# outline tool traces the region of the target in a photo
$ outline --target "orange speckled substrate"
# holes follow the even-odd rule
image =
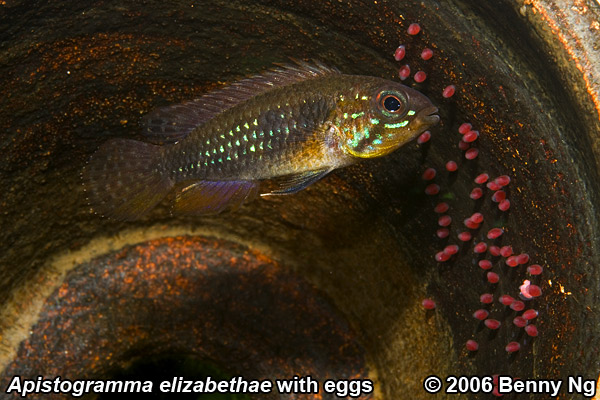
[[[70,379],[101,379],[141,358],[168,354],[186,354],[212,361],[234,375],[241,375],[247,379],[273,379],[309,375],[321,382],[327,379],[367,379],[367,372],[362,348],[345,322],[321,294],[303,280],[264,255],[238,244],[223,240],[186,236],[153,240],[98,257],[71,270],[63,283],[47,300],[29,338],[22,343],[16,356],[1,378],[1,386],[5,388],[13,375],[34,379],[39,375],[49,378],[59,376]],[[297,399],[334,398],[332,394],[320,393],[315,395],[297,395]],[[44,394],[43,399],[57,396]],[[274,390],[269,398],[277,398]]]

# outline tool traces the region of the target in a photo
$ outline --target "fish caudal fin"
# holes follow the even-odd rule
[[[228,208],[237,209],[245,202],[253,198],[257,197],[259,184],[257,182],[241,180],[239,181],[200,181],[184,188],[177,194],[173,212],[180,214],[204,215],[217,214]]]
[[[167,194],[171,190],[173,183],[160,169],[160,146],[133,140],[123,139],[116,139],[108,142],[101,146],[92,156],[82,173],[83,182],[89,203],[97,214],[121,220],[135,220],[142,216],[158,204]]]

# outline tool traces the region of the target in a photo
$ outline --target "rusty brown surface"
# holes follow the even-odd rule
[[[362,349],[347,324],[321,294],[301,279],[264,255],[230,242],[196,237],[178,237],[152,241],[99,257],[77,267],[67,275],[64,282],[48,299],[27,341],[22,344],[17,356],[1,377],[2,387],[6,387],[12,375],[35,379],[38,375],[68,379],[105,379],[139,359],[160,355],[181,353],[212,361],[232,375],[240,375],[247,379],[283,379],[309,375],[320,382],[330,379],[367,379],[367,373]],[[321,391],[319,395],[300,395],[294,398],[335,398]],[[266,398],[277,398],[276,393]]]

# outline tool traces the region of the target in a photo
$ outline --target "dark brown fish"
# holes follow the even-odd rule
[[[173,212],[191,214],[215,214],[229,207],[236,208],[246,201],[258,195],[295,193],[320,179],[333,170],[356,162],[360,159],[386,155],[414,138],[439,120],[436,109],[426,97],[417,91],[395,82],[375,77],[347,75],[318,63],[314,65],[300,62],[296,65],[282,65],[261,75],[243,80],[192,101],[159,109],[143,118],[149,143],[125,139],[109,140],[93,155],[82,174],[86,191],[91,205],[96,212],[114,218],[126,220],[138,219],[154,207],[172,190],[177,191]],[[270,191],[261,193],[260,183],[265,180],[271,180]]]

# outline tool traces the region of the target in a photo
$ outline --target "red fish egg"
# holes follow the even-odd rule
[[[538,330],[536,326],[532,324],[531,325],[527,325],[525,328],[525,332],[531,337],[537,337],[538,335]]]
[[[508,295],[501,295],[499,299],[500,303],[506,306],[510,306],[511,304],[515,302],[515,300],[512,296]]]
[[[406,32],[410,35],[416,35],[420,32],[421,28],[419,24],[417,23],[411,23],[408,28]]]
[[[483,253],[487,251],[487,244],[483,242],[479,242],[481,243],[477,243],[474,247],[474,252],[479,254]]]
[[[469,143],[476,141],[479,136],[479,132],[478,131],[474,131],[472,130],[463,135],[462,141]]]
[[[483,195],[483,192],[481,188],[474,188],[469,195],[471,199],[476,200],[480,199]]]
[[[436,231],[436,236],[437,234],[438,238],[443,239],[448,237],[450,232],[449,231],[447,228],[441,228]]]
[[[513,250],[511,246],[503,246],[500,250],[500,255],[503,257],[508,257],[512,255],[513,254]]]
[[[442,215],[438,220],[438,225],[444,227],[446,227],[450,225],[452,221],[452,219],[451,217],[447,215]]]
[[[527,320],[531,320],[535,318],[539,315],[539,312],[537,310],[533,309],[529,309],[524,312],[522,316],[524,318]]]
[[[399,70],[399,77],[402,81],[403,80],[407,79],[410,75],[411,71],[409,65],[403,65]]]
[[[515,256],[511,256],[507,258],[505,262],[509,267],[514,267],[518,266],[517,257]]]
[[[523,310],[525,308],[525,304],[521,301],[519,300],[515,300],[510,306],[511,309],[518,312]]]
[[[448,161],[445,166],[446,168],[449,172],[453,172],[457,170],[458,168],[458,166],[456,162],[454,161]]]
[[[444,213],[448,211],[449,210],[449,206],[447,203],[443,202],[442,202],[440,203],[439,203],[435,206],[434,211],[436,213]]]
[[[537,297],[541,296],[542,292],[541,288],[539,286],[530,284],[528,288],[528,292],[531,297]]]
[[[449,259],[451,255],[446,253],[442,251],[436,253],[435,257],[436,261],[441,262],[446,262],[444,261],[450,260]]]
[[[461,140],[460,142],[459,140],[458,146],[460,150],[465,151],[469,149],[470,148],[470,144],[465,142]]]
[[[468,218],[464,220],[465,227],[466,226],[470,229],[477,229],[479,228],[479,224],[473,221],[469,218]]]
[[[520,344],[517,342],[509,342],[505,348],[505,350],[509,353],[513,353],[520,350]]]
[[[479,320],[485,320],[489,315],[489,311],[488,311],[484,309],[478,309],[480,310],[476,310],[473,314],[473,317]]]
[[[417,83],[421,83],[425,81],[427,77],[426,73],[423,71],[419,71],[414,74],[413,78]]]
[[[498,208],[502,211],[507,211],[510,207],[510,202],[507,198],[499,203]]]
[[[527,324],[527,320],[524,318],[520,316],[518,316],[513,319],[513,324],[518,327],[521,328],[525,327]]]
[[[425,193],[428,195],[434,195],[438,194],[440,190],[440,186],[436,184],[429,184],[425,189]]]
[[[400,45],[395,51],[394,55],[394,59],[397,61],[401,61],[405,56],[406,52],[405,46],[404,45]]]
[[[449,245],[444,248],[443,252],[450,255],[454,255],[454,254],[458,253],[459,249],[460,248],[456,245]]]
[[[471,131],[472,125],[469,123],[464,123],[460,125],[458,129],[458,132],[463,135],[470,131]]]
[[[538,297],[542,295],[542,289],[540,289],[540,287],[536,285],[533,285],[527,280],[518,288],[521,289],[521,294],[524,298],[529,299],[536,297]]]
[[[424,131],[417,139],[417,143],[422,144],[423,144],[429,141],[431,137],[431,133],[428,131]]]
[[[481,213],[475,212],[477,213],[473,213],[470,218],[472,221],[478,224],[482,223],[484,219],[483,215]]]
[[[487,188],[494,191],[500,190],[502,188],[499,185],[492,181],[491,181],[487,183]]]
[[[423,309],[424,308],[428,310],[431,310],[436,308],[436,304],[434,300],[430,299],[424,299],[422,302]]]
[[[449,86],[445,87],[442,93],[442,95],[444,98],[448,98],[452,97],[455,93],[456,88],[455,85],[447,85]]]
[[[464,225],[470,229],[478,229],[480,224],[476,223],[469,218],[468,218],[464,220]]]
[[[476,341],[472,340],[468,340],[466,343],[466,347],[468,351],[477,351],[479,347],[478,343]]]
[[[543,272],[543,268],[539,265],[535,264],[528,266],[527,270],[530,275],[539,275]]]
[[[431,180],[435,178],[437,172],[436,171],[434,168],[427,168],[424,172],[422,176],[422,179],[425,180]]]
[[[493,272],[488,272],[487,275],[487,279],[489,283],[495,284],[499,282],[500,278],[498,274]]]
[[[500,187],[507,186],[510,182],[511,180],[509,176],[505,175],[504,175],[497,177],[494,181],[497,185],[502,186]]]
[[[489,304],[493,302],[493,295],[489,293],[485,293],[480,296],[480,302],[484,304]]]
[[[528,280],[525,280],[521,286],[519,287],[520,293],[521,296],[527,299],[531,299],[532,297],[529,293],[529,287],[531,284],[532,283]]]
[[[468,232],[460,232],[458,235],[458,239],[461,241],[466,242],[470,240],[471,240],[472,237],[470,233]]]
[[[500,254],[500,248],[497,246],[493,245],[489,247],[489,251],[492,256],[499,256]]]
[[[527,263],[529,260],[529,256],[527,253],[523,253],[516,256],[518,264],[522,265]]]
[[[502,201],[506,198],[506,192],[505,192],[502,190],[497,190],[492,196],[492,201],[498,203]]]
[[[473,159],[477,158],[478,154],[479,154],[479,150],[475,148],[470,148],[472,149],[467,150],[465,154],[465,158],[469,160],[473,160]]]
[[[497,238],[501,236],[504,232],[503,229],[499,228],[494,228],[490,230],[489,230],[487,234],[487,238],[492,240]]]
[[[501,325],[501,322],[497,320],[493,319],[486,319],[484,322],[485,326],[490,329],[494,330],[498,329]]]
[[[483,173],[479,175],[474,179],[474,182],[478,184],[482,184],[488,181],[489,177],[490,176],[486,173]]]
[[[428,60],[432,58],[433,54],[433,50],[429,49],[430,48],[426,48],[422,50],[421,57],[424,60]]]
[[[485,270],[487,270],[492,268],[492,264],[491,261],[487,260],[480,260],[478,263],[479,267]]]

